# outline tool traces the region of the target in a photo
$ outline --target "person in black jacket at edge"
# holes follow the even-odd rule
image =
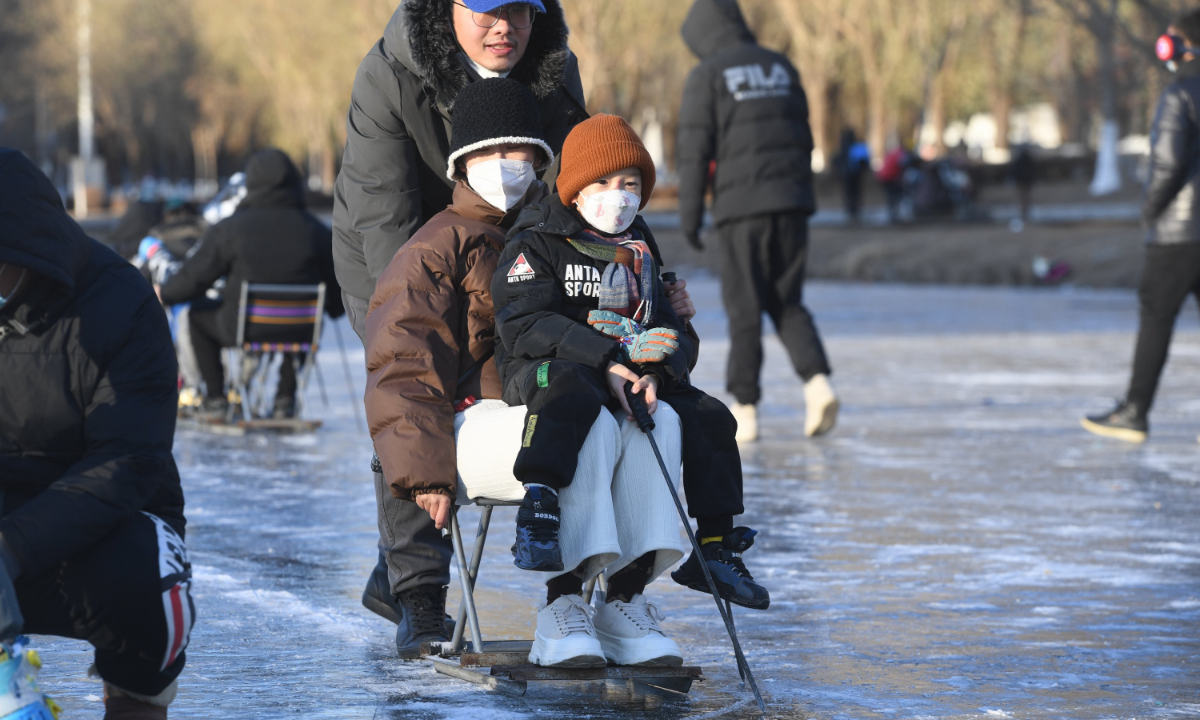
[[[361,62],[356,76],[347,121],[347,143],[335,190],[333,221],[336,270],[348,316],[364,344],[366,312],[377,281],[395,254],[424,223],[450,205],[455,183],[446,177],[452,113],[459,90],[481,78],[505,76],[523,83],[534,93],[544,128],[543,137],[557,155],[570,129],[587,117],[577,61],[567,46],[568,30],[559,0],[531,0],[527,3],[504,0],[403,0],[379,40]],[[401,657],[416,657],[421,642],[446,638],[443,618],[452,549],[426,512],[413,503],[393,498],[377,465],[373,463],[380,535],[379,560],[361,599],[365,607],[399,625],[396,638]],[[552,187],[556,165],[542,178]]]
[[[761,396],[759,380],[762,362],[761,317],[764,310],[770,316],[798,374],[805,380],[806,436],[828,433],[836,422],[838,402],[828,378],[831,369],[812,317],[801,301],[808,240],[808,218],[815,210],[811,165],[812,142],[806,97],[798,73],[786,57],[758,45],[735,0],[696,0],[682,27],[683,40],[701,60],[687,78],[679,120],[678,143],[679,199],[682,231],[691,245],[700,250],[706,185],[711,161],[716,159],[712,213],[718,229],[723,299],[729,320],[731,352],[727,369],[727,390],[734,395],[739,442],[757,439],[757,404]]]
[[[172,449],[175,426],[177,367],[166,319],[150,285],[130,263],[92,239],[68,216],[53,185],[33,163],[13,149],[0,149],[0,580],[1,616],[13,620],[2,633],[26,632],[87,640],[95,646],[95,673],[104,680],[107,718],[164,718],[176,692],[195,613],[190,595],[191,571],[184,542],[184,499]]]
[[[1200,119],[1196,115],[1200,102],[1200,51],[1183,53],[1174,80],[1161,95],[1151,135],[1151,167],[1143,204],[1142,216],[1148,230],[1145,262],[1139,292],[1140,321],[1130,384],[1125,399],[1110,411],[1081,419],[1084,428],[1095,434],[1136,443],[1145,442],[1149,430],[1148,416],[1167,357],[1176,319],[1189,293],[1200,299]],[[1169,35],[1183,38],[1176,44],[1190,51],[1200,43],[1200,9],[1184,14],[1168,30]]]
[[[344,314],[340,292],[333,269],[331,230],[306,210],[301,175],[287,155],[278,149],[266,149],[252,156],[246,166],[247,194],[232,216],[212,227],[202,239],[199,248],[159,290],[164,305],[192,302],[189,314],[189,332],[205,390],[202,413],[212,419],[225,418],[228,408],[220,349],[236,344],[239,297],[242,283],[299,284],[327,283],[325,311],[334,319]],[[295,415],[296,372],[290,354],[285,354],[274,404],[274,417],[285,418]],[[220,277],[227,277],[224,294],[219,302],[206,297],[206,293]]]

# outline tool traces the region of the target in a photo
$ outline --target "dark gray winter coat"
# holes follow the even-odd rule
[[[364,299],[371,297],[377,280],[400,247],[428,220],[451,204],[455,183],[446,177],[453,105],[459,90],[479,77],[465,65],[451,26],[451,0],[403,0],[390,21],[383,36],[362,61],[356,75],[347,124],[347,144],[335,190],[333,221],[336,271],[339,282],[349,295]],[[525,55],[509,77],[527,85],[538,100],[546,141],[557,154],[572,127],[587,117],[576,59],[567,46],[568,31],[559,0],[546,0],[547,13],[537,15]]]
[[[0,263],[12,263],[35,271],[36,280],[0,311],[0,495],[3,503],[0,533],[27,575],[41,573],[95,544],[128,518],[142,510],[158,515],[182,535],[184,499],[172,451],[177,405],[177,366],[166,317],[151,287],[131,264],[92,239],[67,215],[55,188],[35,165],[16,151],[0,148]]]
[[[1151,138],[1151,168],[1143,205],[1143,217],[1148,229],[1147,241],[1152,244],[1200,243],[1200,116],[1200,59],[1180,64],[1176,79],[1166,89],[1160,98]]]
[[[677,163],[680,179],[680,208],[683,232],[693,238],[701,227],[710,161],[716,160],[713,215],[717,224],[739,218],[776,212],[801,211],[811,214],[815,209],[811,169],[812,137],[808,119],[808,103],[797,72],[786,57],[757,45],[735,0],[696,0],[681,30],[687,46],[702,60],[687,78],[679,120]]]

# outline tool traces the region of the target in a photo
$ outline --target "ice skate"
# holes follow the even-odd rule
[[[764,610],[769,607],[770,599],[768,590],[756,582],[746,567],[742,559],[743,552],[751,547],[757,531],[744,527],[738,527],[719,541],[710,541],[701,545],[703,559],[708,567],[721,598],[747,608]],[[671,576],[677,583],[704,593],[710,592],[694,550],[692,554]]]
[[[37,683],[37,674],[41,667],[40,659],[36,651],[27,648],[28,639],[21,635],[13,643],[0,645],[0,689],[3,693],[0,697],[0,720],[54,720],[59,717],[60,710],[56,703],[41,693]]]
[[[1122,401],[1109,412],[1084,417],[1081,421],[1082,428],[1094,434],[1137,444],[1144,443],[1148,435],[1148,422],[1145,415],[1137,406],[1126,401]]]
[[[538,486],[529,486],[521,507],[518,512],[516,541],[512,547],[515,565],[521,569],[537,571],[556,572],[564,569],[558,537],[560,518],[557,495],[549,489]]]
[[[529,663],[546,667],[579,668],[605,667],[607,660],[593,624],[593,617],[596,611],[578,595],[563,595],[538,612],[535,637],[529,657]]]
[[[757,405],[751,404],[735,403],[731,410],[737,424],[735,439],[738,443],[754,442],[759,438]]]
[[[682,656],[678,645],[663,632],[658,623],[663,617],[657,606],[647,601],[644,595],[636,593],[628,603],[618,600],[604,603],[597,608],[593,621],[597,637],[607,660],[616,665],[655,667],[677,667],[682,665]]]
[[[835,391],[827,375],[823,374],[818,374],[805,383],[804,389],[806,408],[805,435],[809,437],[816,437],[827,433],[833,429],[836,424],[840,404]]]

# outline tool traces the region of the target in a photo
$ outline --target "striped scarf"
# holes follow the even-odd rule
[[[614,238],[605,237],[584,229],[589,240],[567,238],[570,245],[578,251],[592,258],[609,262],[602,275],[599,302],[599,309],[609,310],[642,324],[650,321],[653,316],[657,268],[649,245],[637,236],[629,234]]]

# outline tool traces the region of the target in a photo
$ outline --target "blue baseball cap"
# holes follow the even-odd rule
[[[482,13],[489,12],[506,5],[515,4],[527,4],[532,6],[541,12],[546,13],[546,8],[541,0],[461,0],[461,3],[473,11]]]

